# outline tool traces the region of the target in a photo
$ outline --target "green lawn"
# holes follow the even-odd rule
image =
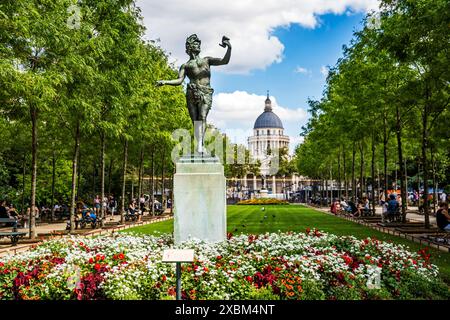
[[[338,235],[352,235],[358,238],[375,237],[380,240],[388,241],[392,241],[396,243],[408,245],[412,251],[416,251],[425,246],[396,236],[386,234],[350,221],[320,212],[306,207],[295,205],[287,205],[265,206],[265,211],[261,210],[262,206],[243,206],[233,205],[227,207],[227,230],[233,234],[246,233],[260,233],[282,231],[298,231],[303,232],[307,228],[315,228]],[[125,232],[131,232],[143,234],[152,234],[156,232],[169,233],[173,232],[173,220],[169,220],[162,222],[138,227],[125,230]],[[446,253],[435,249],[431,249],[433,263],[439,266],[442,274],[446,281],[450,283],[450,253]]]

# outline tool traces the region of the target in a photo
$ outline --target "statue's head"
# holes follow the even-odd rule
[[[196,34],[193,34],[187,38],[186,41],[186,52],[189,56],[191,52],[192,53],[196,53],[196,54],[200,53],[200,48],[201,42],[199,38],[198,38]]]

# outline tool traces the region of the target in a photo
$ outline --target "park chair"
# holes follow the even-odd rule
[[[11,238],[11,242],[13,246],[15,246],[20,238],[26,235],[26,232],[19,232],[18,229],[18,222],[16,219],[12,218],[0,218],[0,224],[4,224],[4,223],[8,224],[12,224],[12,231],[10,232],[4,231],[0,231],[0,238],[5,237]]]

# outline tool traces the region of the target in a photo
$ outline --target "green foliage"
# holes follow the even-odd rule
[[[323,285],[320,283],[316,281],[309,280],[305,280],[303,281],[302,282],[302,286],[303,292],[301,296],[302,301],[303,300],[325,300],[325,294],[323,290]]]
[[[253,286],[252,286],[250,290],[247,294],[247,295],[246,299],[253,300],[280,300],[280,296],[273,293],[273,289],[269,286],[261,288],[257,288]]]
[[[302,133],[306,141],[296,149],[298,171],[308,177],[324,179],[329,178],[356,176],[361,169],[362,175],[357,180],[362,185],[361,178],[367,178],[373,186],[378,174],[378,170],[382,171],[383,180],[394,180],[395,172],[403,179],[398,161],[408,161],[408,174],[413,177],[419,170],[417,163],[421,163],[427,182],[431,183],[432,171],[441,186],[449,185],[449,171],[448,132],[444,127],[449,115],[449,80],[448,41],[449,2],[444,0],[392,1],[381,1],[381,12],[377,15],[368,14],[363,30],[355,33],[350,45],[343,50],[344,55],[330,71],[323,98],[318,101],[309,101],[312,116]],[[352,151],[355,146],[357,150],[353,166]],[[411,181],[417,190],[418,181]],[[373,163],[375,173],[367,163]],[[376,18],[380,23],[371,23]],[[342,167],[346,158],[346,168]],[[386,174],[382,170],[386,164]],[[400,160],[400,150],[403,154]]]
[[[174,129],[182,127],[189,128],[190,123],[182,87],[157,89],[153,86],[157,79],[173,77],[177,72],[168,62],[167,54],[153,41],[147,42],[142,39],[144,28],[140,11],[133,0],[106,0],[77,2],[81,15],[80,28],[69,28],[67,22],[71,14],[67,9],[75,3],[70,0],[40,1],[17,1],[7,0],[0,3],[0,43],[0,124],[2,142],[0,149],[0,195],[16,202],[21,202],[23,173],[22,166],[25,158],[25,202],[29,203],[31,191],[31,139],[30,110],[36,109],[38,147],[36,151],[38,172],[37,177],[36,201],[49,204],[52,197],[52,159],[56,151],[56,162],[55,199],[67,202],[74,191],[80,198],[91,199],[103,186],[117,196],[120,192],[121,168],[121,154],[124,138],[130,141],[128,168],[131,180],[137,180],[133,174],[139,166],[139,151],[151,145],[163,156],[155,158],[155,174],[162,174],[162,162],[167,177],[174,171],[169,157],[173,144],[170,134]],[[78,170],[72,167],[75,156],[74,146],[78,137],[80,142]],[[101,173],[100,166],[102,139],[104,143],[105,175]],[[144,157],[144,174],[148,174],[149,158]],[[79,175],[79,182],[72,185],[72,179]],[[77,138],[77,126],[81,129]]]

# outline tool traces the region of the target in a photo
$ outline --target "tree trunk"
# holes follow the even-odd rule
[[[388,140],[387,133],[387,124],[386,113],[384,116],[384,122],[383,141],[383,147],[384,167],[384,188],[385,200],[387,203],[388,199],[388,183],[387,164],[388,164],[387,147]]]
[[[70,216],[70,233],[75,229],[75,219],[76,197],[77,176],[78,172],[78,160],[80,145],[80,120],[78,119],[76,124],[75,141],[74,152],[73,156],[72,173],[71,195]]]
[[[161,190],[162,198],[162,204],[164,211],[166,208],[166,204],[165,185],[165,149],[163,145],[162,156],[161,172],[161,176],[162,192]]]
[[[56,163],[55,150],[53,150],[52,157],[52,177],[51,196],[51,213],[50,220],[53,221],[54,219],[54,209],[55,203],[54,205],[55,195],[55,189],[56,171]]]
[[[155,149],[154,145],[152,145],[151,154],[151,213],[153,217],[155,213],[154,209],[155,195],[154,197],[155,189],[155,181],[154,176],[155,172],[154,167],[154,155]]]
[[[363,186],[365,185],[364,182],[364,146],[362,140],[360,143],[360,180],[360,188],[359,197],[361,201],[363,197]]]
[[[343,163],[344,179],[345,197],[345,198],[348,202],[348,183],[347,178],[346,157],[346,153],[345,146],[343,146]]]
[[[436,189],[436,178],[435,169],[436,165],[434,155],[433,148],[431,148],[431,154],[432,170],[433,188],[433,214],[436,215],[437,193]]]
[[[142,182],[143,170],[144,152],[144,148],[145,147],[141,146],[140,157],[138,176],[138,191],[139,197],[141,196],[142,192]]]
[[[113,162],[113,158],[111,158],[108,171],[108,194],[110,197],[111,193],[111,188],[112,172]]]
[[[76,189],[76,200],[80,199],[79,195],[81,188],[80,189],[81,177],[81,148],[78,152],[78,164],[77,162],[78,170],[78,175]]]
[[[129,140],[125,139],[124,144],[123,161],[122,182],[122,187],[121,206],[120,210],[121,220],[120,219],[122,225],[124,223],[125,205],[125,199],[126,179],[127,164],[128,156],[128,141]]]
[[[36,198],[36,191],[37,169],[37,152],[38,148],[37,141],[38,133],[37,122],[38,110],[34,105],[30,107],[30,111],[32,126],[32,167],[31,188],[30,215],[29,219],[30,223],[29,228],[29,235],[31,239],[35,239],[36,235],[36,228],[35,224],[36,224],[35,218]]]
[[[355,171],[355,158],[356,152],[355,143],[353,143],[352,156],[352,197],[353,201],[356,201],[356,188]]]
[[[105,135],[102,129],[101,136],[101,155],[100,159],[101,165],[100,163],[101,169],[100,168],[101,174],[100,180],[101,188],[101,202],[100,200],[101,206],[101,216],[104,220],[106,214],[105,212],[105,208],[103,205],[105,194],[105,150],[106,146]]]
[[[408,179],[407,170],[407,166],[406,157],[404,160],[404,171],[405,183],[405,187],[407,198],[406,196],[407,201],[405,207],[407,211],[408,207]]]
[[[339,148],[338,159],[338,198],[340,202],[341,196],[341,164],[341,152]]]
[[[21,215],[23,215],[26,213],[25,206],[25,184],[26,166],[26,155],[24,152],[23,163],[23,169],[22,186],[22,200]]]
[[[374,216],[375,214],[376,203],[375,196],[375,189],[376,191],[375,184],[375,160],[376,152],[375,137],[375,133],[373,133],[372,136],[372,153],[371,166],[372,186],[372,209]],[[378,184],[377,186],[377,190],[379,188]]]
[[[405,183],[404,166],[402,147],[402,132],[401,119],[399,107],[397,102],[396,107],[396,129],[398,153],[398,159],[400,167],[399,169],[400,173],[400,188],[402,203],[401,211],[402,213],[402,219],[403,223],[406,223],[406,200],[407,202]]]
[[[425,220],[425,228],[430,228],[429,212],[428,193],[428,174],[429,176],[428,167],[427,151],[428,145],[428,106],[426,101],[422,115],[422,155],[423,177],[424,190],[423,195],[424,201],[423,205]],[[429,97],[428,90],[427,92],[427,100]]]

